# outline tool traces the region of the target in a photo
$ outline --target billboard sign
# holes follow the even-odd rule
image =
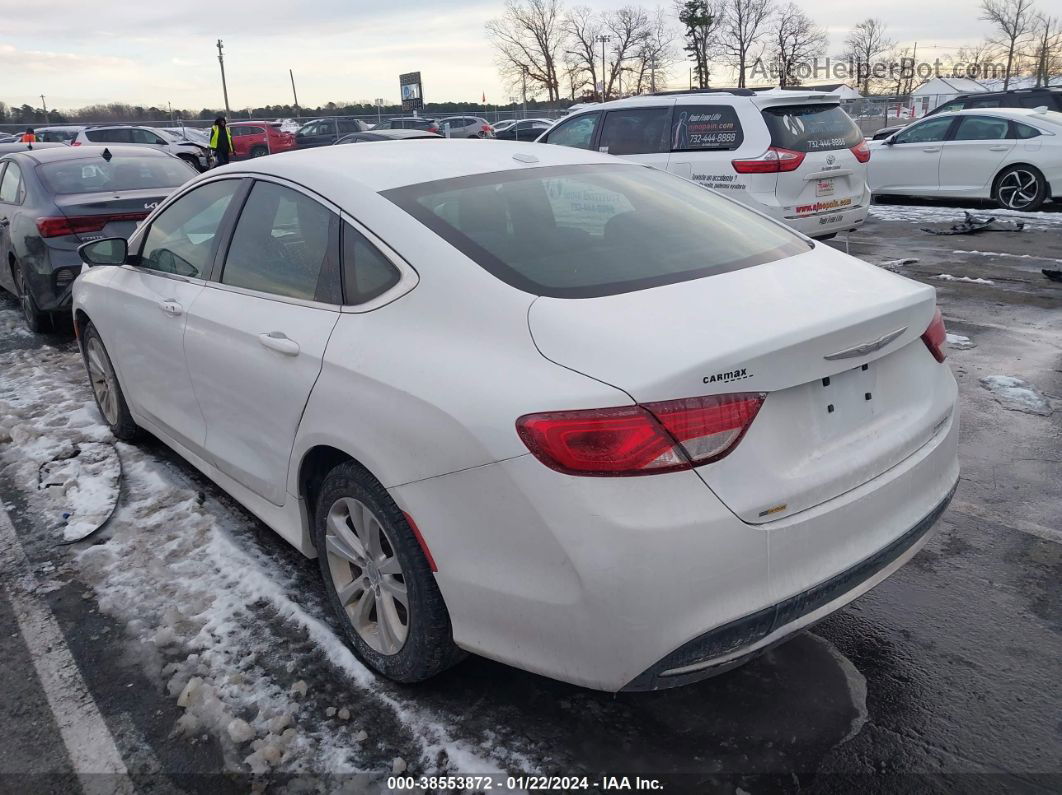
[[[421,72],[414,72],[400,75],[400,92],[403,109],[407,111],[417,110],[423,108],[423,101],[421,77]]]

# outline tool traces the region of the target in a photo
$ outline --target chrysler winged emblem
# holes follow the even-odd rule
[[[878,350],[884,347],[902,335],[907,329],[907,327],[903,327],[896,330],[889,332],[874,340],[859,344],[824,356],[825,360],[836,360],[856,357],[865,355]]]

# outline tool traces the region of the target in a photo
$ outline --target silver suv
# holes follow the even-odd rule
[[[98,125],[82,129],[71,143],[72,146],[107,143],[145,145],[172,154],[184,160],[201,172],[208,170],[213,165],[209,147],[189,140],[181,140],[180,137],[155,128],[124,125]]]

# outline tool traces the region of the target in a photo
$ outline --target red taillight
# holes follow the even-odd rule
[[[81,144],[82,143],[75,139],[70,142],[70,146],[80,146]]]
[[[428,132],[433,133],[439,133],[440,128],[434,125],[430,125],[427,129]]]
[[[862,140],[861,142],[849,149],[860,163],[865,163],[869,161],[871,156],[871,151],[866,141]]]
[[[36,220],[36,225],[41,238],[48,238],[69,235],[76,235],[87,234],[101,231],[109,222],[132,221],[140,221],[147,217],[148,213],[144,212],[132,212],[128,213],[89,216],[57,217],[41,217]]]
[[[530,451],[543,463],[553,469],[567,474],[589,476],[625,476],[654,474],[687,469],[721,459],[733,450],[755,417],[765,397],[763,393],[738,393],[601,409],[553,412],[525,415],[516,421],[517,432]]]
[[[946,358],[946,354],[944,347],[946,340],[946,330],[941,311],[938,306],[932,320],[928,327],[921,337],[926,346],[938,363],[942,363]]]
[[[481,127],[482,132],[489,133],[493,132],[493,127],[488,124],[486,124]]]
[[[761,156],[753,158],[731,160],[733,167],[739,173],[773,173],[795,171],[800,165],[805,157],[805,153],[772,146]]]

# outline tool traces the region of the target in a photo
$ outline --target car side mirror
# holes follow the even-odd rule
[[[883,143],[888,146],[891,146],[895,144],[895,134],[886,138]]]
[[[83,262],[91,266],[122,265],[128,260],[128,244],[125,238],[106,238],[81,245],[78,249],[79,256]]]

